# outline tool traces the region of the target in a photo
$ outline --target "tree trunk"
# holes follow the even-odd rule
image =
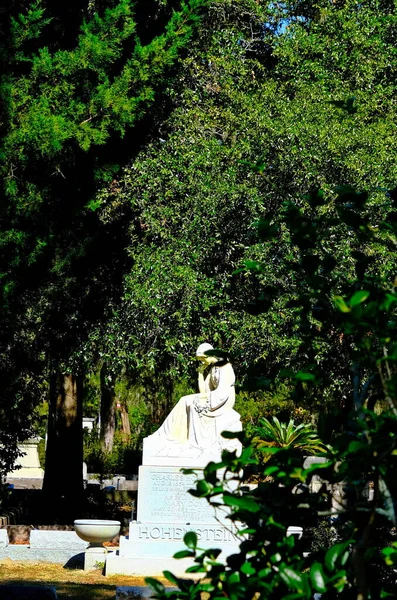
[[[116,421],[115,408],[116,400],[114,388],[114,377],[109,372],[105,362],[102,366],[100,374],[101,396],[101,408],[100,412],[101,422],[100,432],[101,444],[103,451],[107,453],[112,453]]]
[[[160,381],[158,380],[146,380],[144,383],[145,391],[145,395],[150,406],[152,423],[154,423],[158,426],[160,426],[171,410],[173,406],[173,401],[174,385],[171,376],[167,376]]]
[[[48,507],[47,519],[56,519],[59,523],[66,519],[65,524],[71,524],[75,518],[79,518],[79,513],[82,509],[83,483],[83,475],[82,471],[83,461],[82,397],[82,383],[80,378],[73,375],[56,372],[51,374],[50,379],[48,434],[43,489],[45,497],[48,502]]]
[[[124,439],[128,439],[131,435],[131,430],[128,411],[126,404],[123,402],[120,403],[121,425],[123,437]]]

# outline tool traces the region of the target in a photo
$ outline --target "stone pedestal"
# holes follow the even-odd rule
[[[101,544],[90,544],[85,552],[84,561],[84,570],[91,570],[98,569],[102,568],[105,564],[106,559],[107,555],[107,549]]]
[[[157,466],[148,465],[140,467],[139,472],[137,515],[137,521],[130,521],[129,536],[120,538],[120,547],[118,555],[109,556],[106,563],[106,574],[153,575],[161,575],[164,570],[170,570],[177,575],[185,575],[185,569],[193,563],[191,559],[172,559],[175,553],[185,548],[183,537],[189,531],[196,532],[198,539],[198,547],[203,549],[218,548],[222,550],[221,559],[238,551],[239,543],[232,530],[233,524],[226,518],[227,514],[224,509],[215,511],[205,498],[197,498],[188,493],[189,489],[195,488],[196,475],[183,475],[179,466]]]

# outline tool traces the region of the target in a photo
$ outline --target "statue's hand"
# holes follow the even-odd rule
[[[199,373],[203,374],[206,368],[206,365],[203,363],[201,363],[198,368],[198,373]]]

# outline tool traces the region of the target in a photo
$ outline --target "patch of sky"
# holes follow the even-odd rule
[[[307,23],[308,18],[304,16],[296,15],[291,14],[291,7],[285,3],[279,2],[275,3],[271,2],[269,5],[269,12],[273,12],[272,17],[264,26],[267,31],[272,31],[276,35],[282,35],[286,33],[291,25],[298,23],[303,24]]]

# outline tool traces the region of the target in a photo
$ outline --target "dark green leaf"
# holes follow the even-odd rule
[[[204,352],[205,356],[214,357],[220,359],[229,360],[230,356],[230,353],[224,350],[216,348],[213,349],[209,350],[208,350]]]
[[[318,188],[316,188],[309,194],[305,196],[305,198],[312,207],[314,208],[323,204],[324,204],[325,200],[325,195],[324,191]]]
[[[236,507],[236,508],[250,511],[251,512],[257,512],[260,510],[260,506],[253,498],[245,496],[240,497],[231,495],[224,495],[223,497],[224,503],[228,506]]]
[[[258,236],[263,241],[272,239],[277,235],[278,231],[278,226],[272,223],[274,216],[272,213],[268,213],[263,217],[262,217],[253,224],[257,228]]]
[[[177,586],[181,585],[179,580],[174,574],[169,571],[163,571],[163,574],[166,579]],[[174,556],[175,558],[175,555]]]
[[[197,481],[196,486],[197,491],[200,496],[205,496],[209,494],[212,490],[212,486],[208,484],[205,480],[201,479]]]
[[[165,588],[163,584],[154,578],[148,577],[146,578],[145,579],[145,583],[150,587],[157,593],[159,594],[163,594],[165,592]]]
[[[186,533],[183,539],[184,542],[187,547],[193,550],[195,550],[197,546],[197,535],[195,532],[191,531]]]
[[[193,551],[189,550],[183,550],[176,552],[173,556],[174,558],[179,559],[196,556],[195,555],[195,553]]]
[[[347,540],[349,541],[338,543],[333,546],[326,552],[325,559],[325,565],[330,572],[334,570],[338,560],[343,556],[346,550],[352,542],[352,540]]]
[[[193,565],[189,567],[186,569],[186,573],[205,573],[206,571],[206,567],[200,564],[196,564],[198,565]]]
[[[245,562],[241,567],[241,572],[242,572],[248,575],[252,575],[256,573],[256,568],[249,562]]]
[[[216,560],[220,554],[221,554],[222,550],[218,548],[212,548],[210,549],[205,551],[204,555],[211,559],[212,560]]]

